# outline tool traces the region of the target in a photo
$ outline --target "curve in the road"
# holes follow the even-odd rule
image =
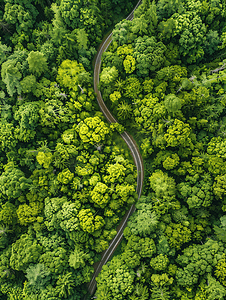
[[[92,279],[88,285],[88,290],[91,295],[95,292],[96,286],[96,281],[95,279],[101,270],[103,265],[107,262],[115,250],[122,239],[125,226],[129,217],[135,210],[135,205],[133,204],[130,209],[126,213],[118,227],[119,228],[117,234],[111,242],[108,249],[103,252],[101,260],[96,268]],[[106,106],[102,98],[101,92],[98,90],[99,78],[101,66],[101,57],[103,53],[107,50],[112,41],[112,32],[105,40],[98,51],[95,61],[94,74],[94,89],[97,96],[97,100],[101,110],[109,123],[114,123],[118,122],[112,115]],[[144,169],[142,157],[140,153],[137,145],[133,138],[126,132],[122,132],[121,136],[128,146],[131,152],[135,164],[137,169],[137,186],[136,190],[139,198],[141,196],[144,174]],[[133,14],[136,9],[140,4],[143,0],[139,0],[137,4],[133,10],[130,14],[126,19],[129,20],[133,20]]]

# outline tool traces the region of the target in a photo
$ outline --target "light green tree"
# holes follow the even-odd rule
[[[31,51],[28,56],[27,60],[29,65],[29,69],[31,73],[38,77],[43,73],[45,73],[46,72],[48,68],[47,61],[43,54],[41,52],[37,51]]]

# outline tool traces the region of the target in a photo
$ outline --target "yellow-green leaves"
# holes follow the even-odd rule
[[[31,73],[39,77],[42,73],[46,72],[48,68],[47,61],[43,54],[44,53],[42,53],[38,51],[31,51],[28,56],[27,60],[29,65],[29,69]]]
[[[189,242],[191,239],[191,230],[186,227],[180,224],[170,223],[170,225],[166,227],[165,233],[168,239],[169,243],[172,248],[177,248],[175,249],[179,250],[183,244]]]
[[[52,161],[52,153],[50,152],[45,152],[47,153],[42,152],[38,152],[37,156],[36,157],[37,160],[40,165],[43,165],[44,168],[48,169]]]
[[[194,147],[192,143],[190,135],[191,135],[191,129],[189,125],[184,123],[183,121],[176,119],[175,118],[173,125],[172,125],[168,128],[166,133],[164,136],[165,139],[167,144],[166,146],[169,147],[189,147],[193,148]]]
[[[99,143],[105,140],[108,135],[110,134],[110,130],[108,126],[98,117],[91,117],[87,118],[79,124],[78,128],[78,132],[80,137],[84,143],[88,143],[95,144]]]
[[[135,66],[136,63],[135,58],[130,55],[127,55],[123,62],[124,68],[126,72],[126,73],[131,74],[129,73],[133,73],[133,71],[134,71],[136,67]]]
[[[89,233],[93,233],[103,227],[105,223],[103,218],[102,217],[97,215],[94,218],[94,216],[90,209],[81,209],[79,212],[78,216],[82,230]]]
[[[173,169],[178,165],[179,165],[180,160],[179,156],[175,153],[173,153],[173,154],[169,156],[165,159],[163,163],[163,167],[167,170],[169,170]]]
[[[98,207],[104,208],[108,203],[110,201],[110,197],[108,193],[108,187],[104,183],[98,182],[94,188],[91,192],[92,202],[94,202],[94,205]]]
[[[111,95],[110,93],[110,97],[109,95],[111,101],[113,104],[117,104],[119,99],[121,98],[121,93],[118,91],[114,91]]]
[[[72,61],[67,59],[63,61],[58,70],[58,73],[57,80],[61,85],[62,86],[70,89],[71,90],[77,91],[79,90],[78,83],[78,77],[79,73],[84,72],[85,72],[85,70],[81,63],[77,63],[77,61]]]
[[[43,206],[43,204],[39,202],[32,202],[34,203],[30,203],[30,205],[24,204],[19,205],[17,212],[18,220],[20,224],[26,226],[30,224],[30,223],[34,223],[37,219],[38,215],[42,212]]]
[[[167,173],[163,173],[161,170],[157,170],[159,171],[154,172],[150,178],[149,177],[151,187],[154,191],[156,193],[156,197],[160,197],[161,198],[169,196],[171,196],[171,197],[175,195],[175,181],[173,178],[169,177]]]
[[[100,83],[103,83],[105,85],[111,84],[112,82],[116,81],[116,80],[118,77],[118,71],[115,66],[111,67],[108,67],[104,68],[100,76]]]
[[[222,256],[222,257],[218,262],[215,267],[215,271],[214,273],[215,275],[224,286],[226,286],[226,263],[225,252]]]
[[[75,175],[71,172],[70,171],[69,169],[64,169],[63,171],[58,174],[57,178],[60,183],[67,184],[72,181],[72,180],[74,176]]]
[[[131,44],[127,44],[129,45],[124,45],[117,48],[117,55],[123,58],[124,58],[129,55],[131,56],[133,54],[134,50],[135,49],[133,49]]]

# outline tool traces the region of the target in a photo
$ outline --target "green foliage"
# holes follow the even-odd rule
[[[168,197],[172,197],[175,193],[175,183],[174,179],[168,176],[167,173],[163,173],[160,169],[160,171],[156,171],[155,173],[151,174],[153,175],[149,178],[150,182],[150,186],[154,191],[156,194],[156,196],[161,198]]]
[[[110,67],[105,68],[101,74],[100,79],[100,83],[104,83],[102,84],[107,85],[114,82],[117,78],[118,76],[118,72],[115,66],[114,65],[111,69]]]
[[[79,73],[84,72],[85,70],[81,63],[79,63],[76,61],[72,61],[67,59],[63,61],[58,70],[58,73],[57,80],[61,85],[63,87],[74,90],[75,92],[79,90],[78,84],[79,82]]]
[[[159,271],[164,271],[167,267],[168,263],[169,265],[169,261],[168,257],[161,254],[157,256],[156,257],[151,259],[150,264],[150,265],[154,270]]]
[[[168,112],[169,113],[173,115],[174,117],[175,112],[176,112],[181,109],[181,99],[177,97],[173,94],[169,94],[165,99],[164,103]]]
[[[79,124],[78,129],[78,131],[79,135],[83,142],[88,143],[94,144],[102,142],[109,136],[110,132],[110,131],[107,125],[98,117],[89,117],[91,118],[87,118]]]
[[[221,259],[223,250],[223,245],[210,239],[203,245],[198,245],[190,246],[183,251],[183,254],[178,256],[177,261],[182,267],[177,269],[176,275],[177,281],[179,285],[184,286],[191,286],[194,284],[198,283],[199,278],[204,274],[211,274],[212,270],[212,266],[216,265],[218,260]]]
[[[220,223],[220,227],[216,225],[213,226],[214,230],[215,233],[218,239],[219,240],[225,242],[226,240],[226,217],[224,214],[220,219],[221,225]]]
[[[155,231],[158,223],[158,217],[153,209],[151,204],[142,203],[142,199],[140,198],[138,203],[136,205],[137,210],[133,214],[130,218],[128,222],[128,226],[133,234],[142,236],[143,237],[151,235],[149,234]]]
[[[210,206],[213,200],[212,185],[212,181],[210,176],[201,176],[201,178],[198,177],[200,176],[196,176],[197,179],[187,177],[187,179],[185,182],[181,183],[178,185],[178,189],[180,192],[183,199],[188,203],[190,209],[191,208],[198,208],[202,206],[206,207]]]
[[[92,80],[92,63],[97,48],[106,32],[131,11],[136,1],[108,0],[95,1],[79,0],[48,1],[0,0],[0,61],[1,65],[0,96],[0,298],[24,300],[82,300],[86,291],[86,285],[93,276],[93,264],[102,258],[100,253],[108,248],[111,240],[116,236],[116,228],[126,211],[137,200],[136,185],[136,170],[126,149],[122,149],[115,136],[129,129],[142,152],[145,169],[142,196],[136,204],[136,210],[129,220],[120,249],[121,254],[107,264],[99,275],[97,294],[98,299],[140,300],[145,299],[186,299],[225,299],[225,218],[223,214],[226,209],[225,186],[226,147],[225,140],[226,125],[225,110],[225,3],[221,0],[161,0],[157,1],[143,0],[134,14],[133,21],[123,19],[113,30],[113,41],[108,50],[102,57],[102,69],[99,87],[107,106],[120,123],[107,125],[96,103]]]
[[[30,205],[24,204],[19,205],[17,212],[18,222],[22,225],[26,226],[31,223],[33,223],[38,220],[39,220],[37,216],[41,214],[43,208],[43,204],[39,202],[32,202]]]
[[[80,223],[80,225],[82,229],[84,232],[93,233],[101,228],[104,224],[104,219],[100,216],[98,216],[98,215],[94,217],[93,214],[90,209],[83,209],[79,212],[78,216]]]
[[[200,284],[200,288],[195,296],[195,300],[204,299],[210,299],[208,300],[215,299],[221,299],[223,300],[226,294],[226,291],[224,287],[213,277],[209,274],[208,273],[207,279],[205,283]],[[206,298],[203,298],[204,297]]]
[[[226,279],[225,281],[226,275],[226,265],[225,254],[223,254],[221,259],[218,262],[215,267],[214,275],[215,273],[215,275],[221,283],[225,286],[226,284]]]
[[[164,137],[166,141],[166,147],[177,147],[179,146],[193,148],[193,146],[190,135],[191,134],[191,130],[189,125],[184,123],[184,122],[177,119],[175,119],[173,125],[172,125],[168,128]]]
[[[47,63],[46,59],[42,53],[37,51],[38,52],[32,51],[29,54],[27,59],[29,67],[30,72],[35,75],[39,77],[42,73],[47,71]]]
[[[135,60],[131,55],[127,55],[123,62],[123,63],[126,73],[131,74],[129,73],[133,73],[133,71],[134,71],[136,67],[135,66]]]
[[[77,246],[71,254],[70,253],[69,260],[69,265],[75,269],[82,267],[84,268],[86,264],[86,261],[90,259],[90,255],[86,253],[78,247]]]
[[[166,235],[168,239],[169,243],[172,248],[174,248],[174,247],[179,250],[183,244],[189,242],[191,239],[191,231],[187,227],[183,226],[180,224],[171,223],[170,226],[167,226],[165,232]]]
[[[38,261],[42,251],[42,246],[33,238],[29,235],[28,234],[24,234],[20,236],[20,237],[16,242],[12,244],[12,253],[10,259],[10,265],[12,269],[19,271],[25,271],[31,263],[36,264]]]
[[[31,180],[26,178],[23,172],[19,169],[15,167],[13,163],[9,163],[4,167],[5,171],[1,173],[0,180],[0,190],[3,195],[7,198],[9,199],[13,199],[17,198],[30,187],[31,181]]]
[[[21,87],[19,82],[22,76],[21,72],[16,60],[8,60],[2,64],[1,73],[2,80],[6,85],[8,94],[11,96],[13,96],[13,94],[17,92],[19,95],[21,92]]]
[[[130,22],[128,20],[124,20],[116,24],[115,28],[114,28],[112,37],[113,41],[118,43],[119,46],[125,44],[128,40],[128,31],[130,26]]]
[[[52,251],[45,251],[45,253],[41,255],[39,259],[39,263],[44,264],[48,269],[51,273],[53,277],[57,278],[58,277],[54,274],[62,274],[67,268],[68,270],[68,257],[67,252],[64,248],[59,246],[58,248]]]
[[[30,285],[37,289],[41,289],[42,288],[47,284],[50,279],[50,273],[44,264],[35,264],[37,265],[30,266],[26,271],[26,276],[28,280],[28,285]]]
[[[11,226],[16,224],[17,222],[17,214],[15,205],[9,202],[6,202],[6,203],[2,205],[0,213],[0,222],[7,226]]]
[[[99,295],[104,295],[105,292],[105,299],[107,294],[109,298],[110,297],[114,297],[114,299],[122,299],[129,295],[134,290],[133,283],[135,275],[133,271],[127,267],[127,265],[121,260],[117,257],[117,256],[112,259],[111,263],[106,264],[108,265],[103,266],[103,272],[101,272],[97,278],[97,284],[98,288],[96,296],[99,297]]]
[[[137,74],[138,76],[145,77],[149,76],[149,69],[152,73],[153,72],[160,69],[164,64],[165,60],[165,56],[164,56],[166,49],[165,45],[161,42],[157,42],[155,38],[156,37],[151,37],[145,36],[142,38],[143,37],[138,37],[135,43],[134,57],[136,58],[136,62]]]
[[[181,55],[187,58],[188,63],[196,62],[196,61],[204,56],[204,51],[202,46],[206,39],[205,35],[207,30],[205,24],[203,24],[201,17],[197,15],[197,13],[193,11],[188,11],[183,14],[175,13],[172,17],[172,19],[176,20],[176,27],[173,33],[173,37],[178,36],[179,38],[179,50]]]

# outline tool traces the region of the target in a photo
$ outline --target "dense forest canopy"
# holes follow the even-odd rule
[[[96,298],[102,300],[189,300],[224,300],[226,296],[226,137],[226,4],[225,0],[162,0],[156,1],[144,0],[135,12],[133,21],[123,19],[129,14],[137,1],[105,0],[45,0],[0,0],[0,287],[0,299],[5,300],[82,300],[87,292],[87,284],[92,278],[95,262],[99,261],[102,253],[116,234],[116,227],[130,206],[136,202],[136,211],[130,218],[124,233],[124,238],[116,254],[103,268],[97,279]],[[107,52],[103,53],[99,87],[106,104],[119,123],[109,125],[98,107],[93,87],[93,61],[98,47],[108,32],[113,29],[112,43]],[[142,197],[137,200],[136,187],[137,172],[128,150],[119,141],[119,136],[125,129],[136,139],[144,160],[145,177]]]
[[[134,136],[140,147],[145,163],[145,178],[143,194],[136,204],[136,212],[130,217],[118,254],[104,266],[97,279],[97,299],[141,300],[186,300],[190,299],[201,300],[226,299],[226,263],[225,259],[226,249],[226,214],[226,138],[226,52],[225,45],[226,19],[225,1],[213,0],[200,1],[186,0],[161,0],[155,2],[144,0],[135,12],[133,21],[122,20],[115,26],[112,37],[113,41],[107,52],[103,54],[102,71],[100,75],[100,88],[104,99],[108,107],[121,124]]]
[[[0,0],[0,61],[1,65],[0,92],[0,299],[46,300],[59,299],[82,300],[87,292],[86,283],[90,281],[94,270],[93,264],[100,259],[100,253],[108,247],[111,240],[116,234],[116,227],[129,207],[136,201],[136,170],[128,151],[117,142],[119,133],[125,129],[118,124],[108,125],[100,111],[95,98],[92,81],[92,61],[99,45],[107,31],[119,20],[131,11],[135,1],[102,0],[98,1],[36,1]]]

